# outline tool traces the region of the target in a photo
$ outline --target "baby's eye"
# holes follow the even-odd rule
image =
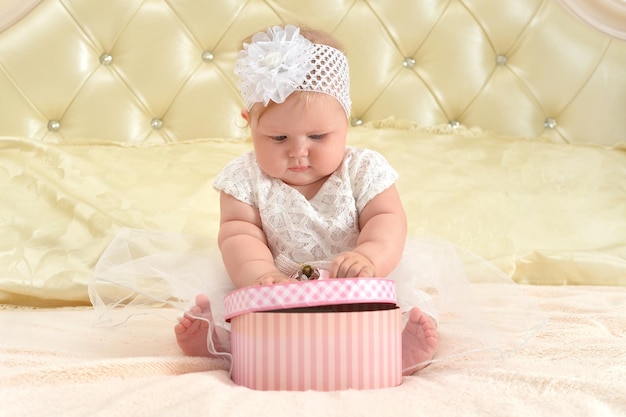
[[[314,140],[318,140],[323,139],[323,137],[326,135],[322,134],[317,134],[315,135],[310,135],[309,138]]]
[[[281,136],[272,136],[271,139],[277,142],[282,142],[286,140],[287,138],[287,136],[283,136],[285,135]]]

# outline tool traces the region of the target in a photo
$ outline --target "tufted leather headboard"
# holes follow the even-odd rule
[[[555,0],[322,0],[311,2],[280,0],[106,0],[43,0],[32,9],[23,6],[24,18],[0,32],[0,136],[15,136],[53,142],[100,140],[134,143],[158,143],[202,138],[242,138],[247,134],[239,119],[241,105],[231,67],[242,39],[253,32],[283,21],[306,24],[333,32],[346,46],[351,67],[354,124],[394,117],[425,125],[461,125],[530,138],[545,135],[557,142],[613,144],[626,141],[626,42],[606,35],[578,19]]]

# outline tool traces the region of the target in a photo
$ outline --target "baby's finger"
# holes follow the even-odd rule
[[[355,268],[355,264],[344,261],[340,267],[339,271],[338,272],[338,277],[345,278],[350,278],[355,277],[354,272]]]
[[[258,284],[261,285],[270,285],[274,283],[274,278],[271,276],[264,276],[258,279]]]
[[[337,278],[339,273],[340,266],[340,262],[338,258],[335,258],[332,262],[330,267],[328,271],[328,274],[329,278]]]
[[[355,265],[350,259],[346,258],[338,267],[336,278],[348,278],[357,277],[354,274],[358,272],[358,270]]]
[[[272,284],[277,284],[288,283],[292,281],[288,278],[284,277],[275,277],[273,280]],[[293,280],[296,281],[298,280]]]
[[[361,263],[359,262],[360,263],[356,263],[350,268],[349,275],[351,277],[364,278],[373,276],[372,275],[372,273],[371,269],[368,264]]]
[[[350,278],[357,277],[357,275],[360,270],[360,268],[357,263],[350,259],[346,259],[340,266],[336,277],[343,278]]]
[[[359,278],[369,278],[374,277],[374,272],[373,268],[369,265],[364,265],[356,276]]]

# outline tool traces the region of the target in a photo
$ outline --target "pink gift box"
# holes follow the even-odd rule
[[[387,279],[371,278],[367,279],[334,279],[242,288],[229,294],[225,298],[225,317],[231,321],[231,342],[233,363],[232,378],[236,384],[258,390],[316,390],[325,391],[351,389],[374,389],[399,385],[402,381],[401,338],[401,318],[399,309],[396,305],[395,282]]]

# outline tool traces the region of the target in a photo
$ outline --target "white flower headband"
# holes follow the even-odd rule
[[[250,110],[254,104],[262,102],[266,107],[270,100],[281,104],[294,90],[321,92],[335,97],[340,103],[349,117],[351,102],[349,92],[349,69],[347,59],[341,51],[327,45],[313,43],[300,34],[300,29],[290,24],[283,27],[275,26],[252,36],[251,43],[244,43],[243,49],[239,52],[234,72],[240,79],[239,85],[241,94],[247,109]]]

